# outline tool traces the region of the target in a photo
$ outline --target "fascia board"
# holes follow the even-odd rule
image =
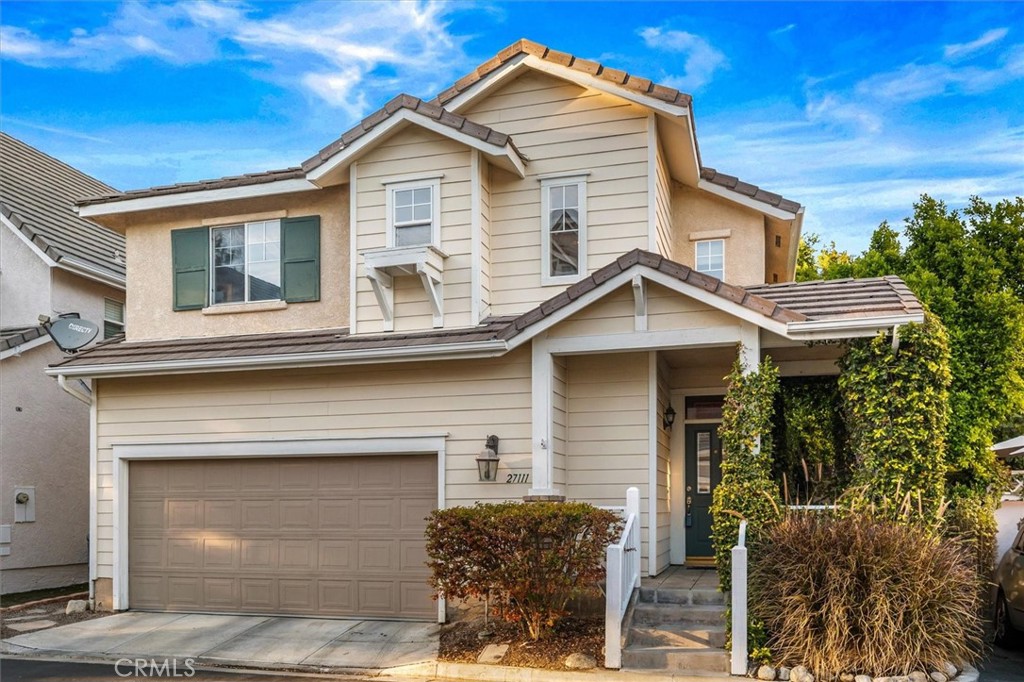
[[[105,377],[118,377],[169,374],[185,374],[253,369],[282,369],[312,366],[346,365],[417,361],[435,359],[496,357],[508,351],[507,344],[501,340],[456,344],[414,346],[402,348],[383,348],[301,354],[212,358],[152,362],[118,363],[77,367],[51,367],[44,370],[48,376]]]
[[[922,323],[924,319],[924,313],[909,314],[806,321],[788,323],[786,337],[796,340],[817,340],[836,339],[872,336],[880,331],[900,325],[911,323]]]
[[[800,213],[795,213],[783,210],[716,184],[701,178],[698,182],[698,188],[722,198],[758,212],[778,219],[790,221],[795,220]]]
[[[52,267],[56,266],[57,262],[49,256],[25,234],[6,217],[0,214],[0,222],[9,229],[39,257],[47,266]]]
[[[291,179],[235,187],[193,191],[92,204],[77,207],[78,215],[86,218],[210,203],[315,190],[321,188],[305,179],[293,178]]]

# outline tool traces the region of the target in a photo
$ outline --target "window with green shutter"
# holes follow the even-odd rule
[[[209,285],[210,247],[210,229],[205,227],[199,227],[172,231],[172,248],[174,299],[174,310],[201,309],[207,305]]]
[[[281,220],[281,242],[282,246],[281,263],[283,287],[283,299],[290,302],[318,301],[320,296],[320,216],[299,217]]]
[[[210,305],[268,300],[284,300],[288,302],[318,301],[320,293],[320,216],[304,217],[225,226],[194,228],[172,231],[174,273],[174,310],[200,309]]]

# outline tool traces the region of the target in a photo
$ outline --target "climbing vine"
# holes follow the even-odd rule
[[[771,430],[775,396],[779,385],[778,370],[767,357],[753,372],[745,373],[739,353],[729,376],[719,434],[723,450],[721,469],[721,482],[715,487],[712,505],[712,538],[720,585],[723,591],[728,591],[731,583],[731,549],[736,543],[740,519],[748,521],[747,539],[751,544],[755,543],[765,528],[781,516],[781,503],[777,487],[771,478],[772,445]]]
[[[909,324],[899,327],[895,344],[891,333],[881,333],[870,339],[852,341],[840,362],[839,384],[854,459],[853,486],[860,501],[888,509],[903,516],[933,518],[941,508],[944,493],[946,432],[949,417],[950,351],[946,330],[937,318],[928,314],[922,324]]]

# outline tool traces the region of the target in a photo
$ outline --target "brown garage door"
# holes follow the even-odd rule
[[[130,608],[206,612],[307,614],[312,615],[429,619],[437,614],[427,579],[424,532],[426,515],[437,506],[437,457],[417,455],[283,459],[132,461],[129,472],[129,604]]]

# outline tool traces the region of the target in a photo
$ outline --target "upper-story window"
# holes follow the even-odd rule
[[[586,272],[586,187],[585,176],[542,179],[542,284],[561,284],[575,282]]]
[[[211,247],[213,270],[211,281],[211,301],[215,304],[273,300],[281,299],[281,245],[279,220],[269,220],[215,228],[211,228]]]
[[[113,299],[104,298],[103,339],[109,339],[123,333],[125,328],[125,316],[124,303]]]
[[[223,226],[174,229],[171,233],[173,304],[174,310],[190,310],[203,309],[218,304],[242,304],[263,301],[282,301],[286,303],[317,301],[320,297],[320,216],[305,216],[248,222]],[[233,306],[225,306],[220,312],[234,310]]]
[[[430,180],[395,183],[387,185],[388,247],[424,246],[431,245],[440,248],[440,183],[438,177]]]
[[[698,272],[707,274],[721,280],[724,280],[724,248],[725,242],[721,239],[715,239],[696,242],[695,266]]]

